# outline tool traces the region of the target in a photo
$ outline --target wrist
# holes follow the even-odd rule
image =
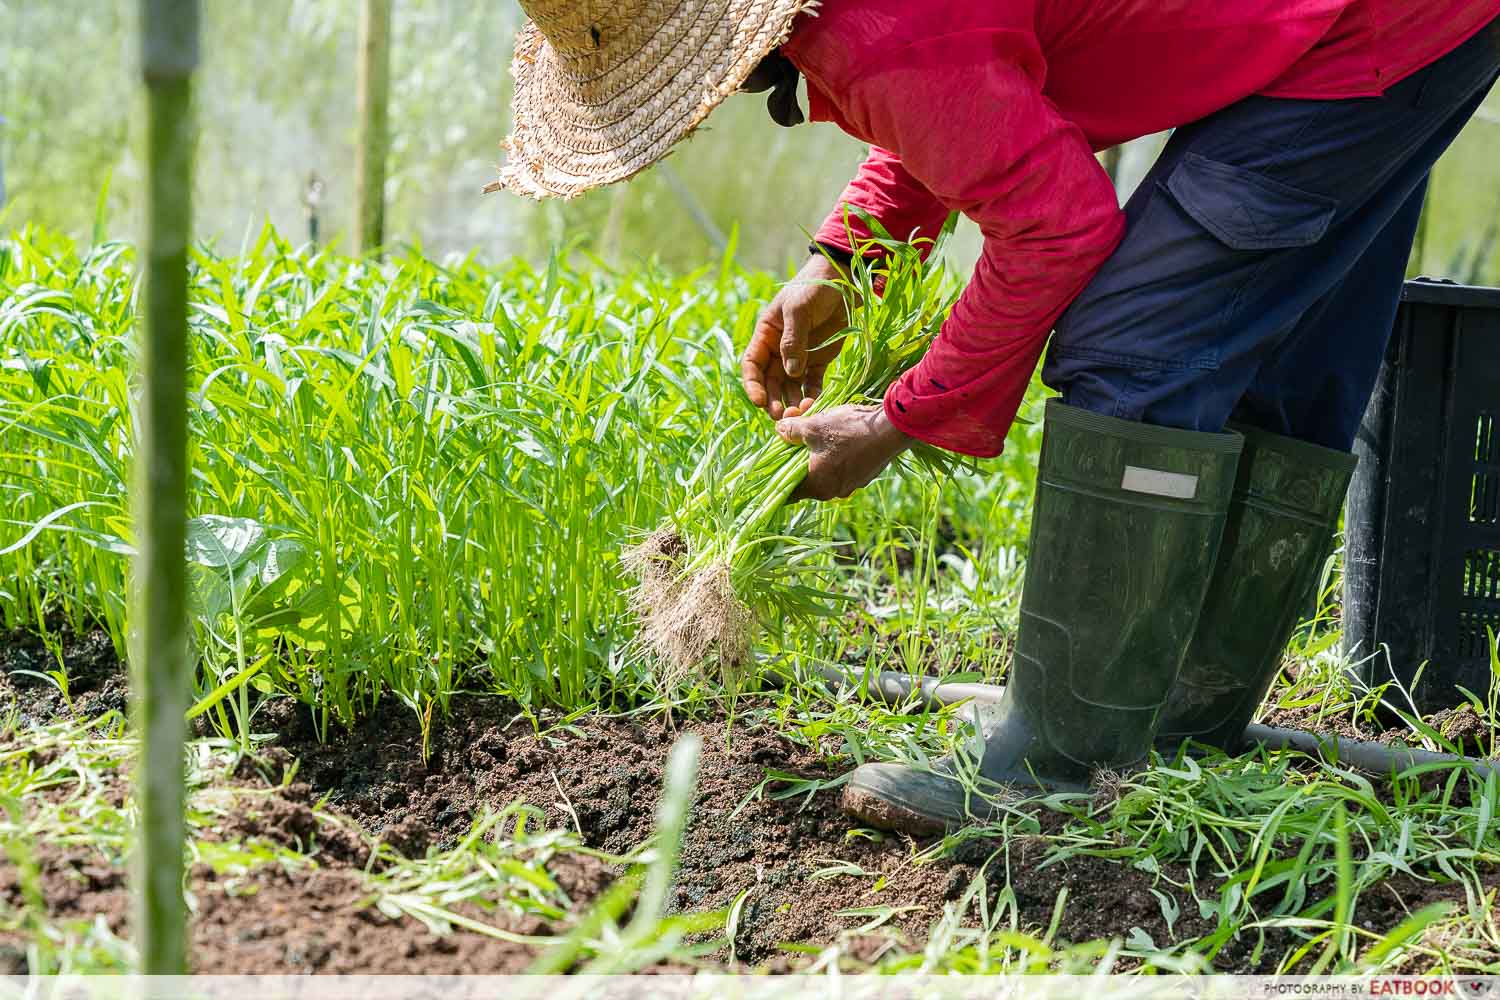
[[[832,246],[814,243],[810,245],[810,254],[802,272],[819,280],[845,282],[849,280],[852,273],[853,255]]]
[[[831,243],[815,241],[809,244],[809,252],[811,256],[828,260],[834,263],[842,270],[847,272],[853,265],[854,253]]]
[[[892,457],[898,455],[914,446],[918,441],[903,431],[892,422],[882,406],[877,423],[880,440]]]

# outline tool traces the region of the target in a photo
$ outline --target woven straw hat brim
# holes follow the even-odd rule
[[[631,177],[662,159],[675,144],[692,133],[719,104],[739,88],[762,60],[789,37],[795,17],[816,7],[816,0],[662,0],[644,5],[641,43],[633,45],[605,70],[590,77],[564,62],[533,23],[527,23],[518,36],[513,68],[515,85],[513,133],[505,144],[509,154],[497,185],[490,185],[535,198],[574,197],[586,191]],[[660,8],[664,13],[653,19],[649,9]]]

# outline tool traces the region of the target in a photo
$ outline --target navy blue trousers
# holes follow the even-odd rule
[[[1500,20],[1467,43],[1377,98],[1315,101],[1253,97],[1175,132],[1157,163],[1126,207],[1127,230],[1122,244],[1058,323],[1042,378],[1071,405],[1126,419],[1201,431],[1220,431],[1230,419],[1332,448],[1350,450],[1374,386],[1389,339],[1431,169],[1500,77]]]

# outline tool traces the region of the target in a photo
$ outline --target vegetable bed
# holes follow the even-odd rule
[[[920,843],[853,826],[837,810],[840,777],[863,759],[930,760],[964,735],[962,710],[884,706],[798,680],[827,665],[1003,682],[1014,636],[1039,426],[1019,424],[999,461],[883,479],[850,501],[757,521],[755,557],[737,583],[748,603],[792,559],[796,600],[760,601],[750,665],[726,685],[716,670],[662,670],[640,636],[624,554],[707,494],[704,455],[754,455],[772,431],[739,391],[735,354],[775,280],[729,263],[687,277],[553,261],[544,270],[402,256],[379,264],[299,251],[269,230],[236,259],[199,254],[192,287],[192,589],[197,670],[190,757],[195,967],[200,971],[446,971],[872,968],[882,971],[1500,971],[1492,906],[1500,878],[1495,786],[1456,767],[1375,777],[1295,754],[1161,761],[1154,771],[1104,780],[1092,795],[1019,801],[995,823]],[[0,788],[1,793],[0,961],[35,971],[122,970],[132,963],[123,876],[134,836],[126,775],[134,744],[125,728],[129,466],[134,450],[132,355],[136,277],[127,246],[80,247],[33,230],[0,244]],[[1339,657],[1336,561],[1264,710],[1270,721],[1488,755],[1496,748],[1485,704],[1387,731],[1374,709],[1399,691],[1351,691]],[[898,295],[865,315],[863,330],[923,311]],[[950,281],[933,271],[921,301],[942,301]],[[774,692],[757,684],[766,669],[795,678]]]

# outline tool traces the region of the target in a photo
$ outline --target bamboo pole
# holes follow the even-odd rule
[[[385,240],[385,198],[384,193],[389,144],[388,100],[389,96],[391,0],[362,0],[359,37],[358,98],[359,136],[356,170],[357,251],[362,254],[379,251]]]
[[[186,413],[188,248],[190,239],[192,166],[194,137],[190,82],[198,61],[199,0],[141,0],[142,74],[147,93],[147,226],[141,338],[142,394],[133,499],[138,552],[135,569],[138,626],[132,658],[137,729],[143,741],[135,784],[141,812],[136,862],[136,936],[142,974],[180,974],[186,969],[185,910],[182,884],[184,863],[184,746],[191,682],[186,606],[185,553],[187,485]]]

